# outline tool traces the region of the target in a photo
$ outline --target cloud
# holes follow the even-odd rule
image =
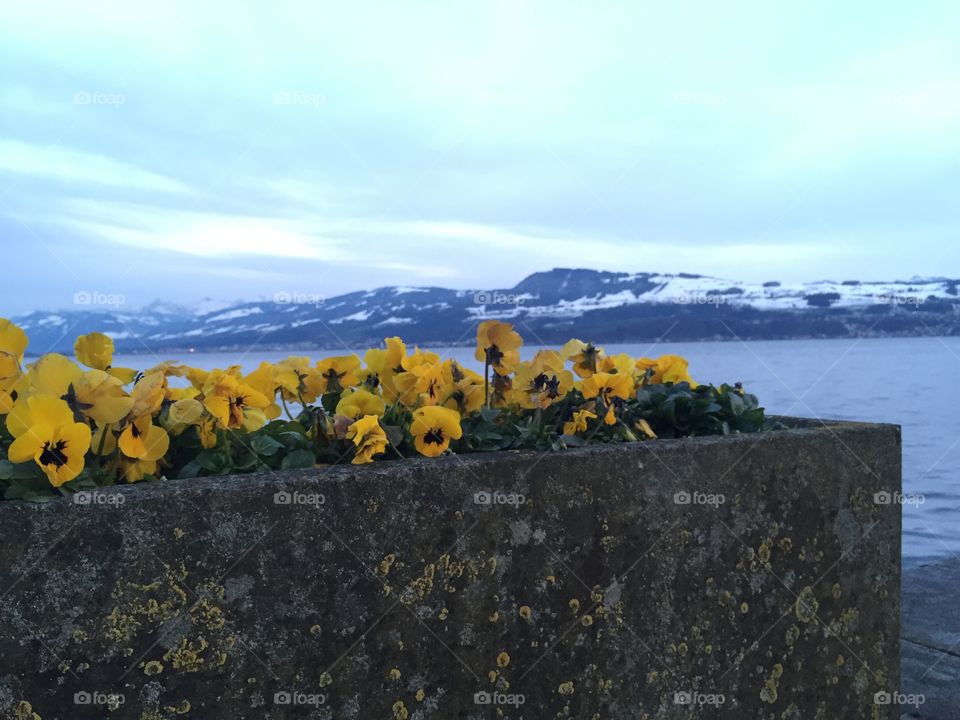
[[[186,193],[191,190],[183,183],[165,176],[105,156],[54,145],[33,144],[13,139],[0,139],[0,171],[21,175],[39,176],[51,179],[82,184],[88,183],[169,193]]]

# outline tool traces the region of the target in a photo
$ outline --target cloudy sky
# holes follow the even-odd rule
[[[389,284],[425,284],[471,288],[509,287],[532,271],[560,267],[697,272],[747,280],[892,279],[917,275],[960,276],[957,195],[960,184],[960,54],[956,53],[960,8],[955,1],[913,3],[761,2],[369,2],[52,2],[6,3],[0,13],[0,240],[4,259],[3,314],[69,306],[76,291],[123,294],[128,302],[254,299],[288,291],[326,295]]]

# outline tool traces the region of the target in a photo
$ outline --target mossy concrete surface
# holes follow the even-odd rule
[[[0,514],[0,717],[23,719],[132,718],[139,720],[269,718],[428,720],[499,718],[605,720],[721,718],[785,720],[897,718],[901,708],[883,698],[899,688],[900,436],[897,426],[799,423],[797,428],[751,435],[633,443],[544,454],[526,451],[147,484],[102,491],[85,502],[4,503]]]

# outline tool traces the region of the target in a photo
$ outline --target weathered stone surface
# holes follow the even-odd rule
[[[906,717],[927,720],[960,720],[960,606],[956,600],[960,587],[960,559],[952,558],[945,561],[922,566],[904,573],[902,585],[902,635],[901,651],[902,673],[901,692],[906,695],[922,701],[907,709]]]
[[[0,504],[0,711],[17,718],[198,718],[475,719],[495,717],[535,719],[742,718],[773,720],[899,718],[897,706],[874,704],[874,693],[897,689],[899,677],[900,512],[897,503],[876,503],[874,493],[900,491],[900,439],[898,427],[840,423],[753,435],[592,447],[552,454],[516,452],[133,486],[106,491],[92,504]],[[75,693],[121,694],[125,702],[115,710],[75,702]],[[478,706],[474,693],[523,694],[523,705]],[[488,490],[524,495],[518,506],[482,503]],[[716,504],[677,503],[676,493],[723,494]],[[323,705],[277,704],[293,692]],[[290,505],[274,502],[277,492],[300,493]],[[684,705],[685,692],[715,704]]]

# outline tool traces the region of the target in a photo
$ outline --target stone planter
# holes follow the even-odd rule
[[[591,447],[558,453],[513,452],[138,485],[103,491],[80,504],[64,499],[45,504],[0,503],[0,712],[14,718],[326,718],[347,719],[556,718],[597,719],[682,718],[899,718],[894,698],[899,677],[900,437],[897,426],[791,421],[796,428],[759,434]]]

